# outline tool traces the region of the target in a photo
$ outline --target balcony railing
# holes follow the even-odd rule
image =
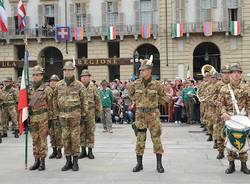
[[[55,36],[55,29],[36,28],[32,28],[30,29],[26,29],[20,32],[18,30],[14,29],[9,29],[7,33],[4,33],[0,32],[0,39],[37,39],[50,38],[54,38]],[[119,26],[115,26],[117,35],[121,37],[126,36],[132,35],[133,36],[142,34],[141,33],[141,26],[139,25],[117,25]],[[100,26],[98,27],[85,27],[85,31],[84,36],[88,38],[102,36],[107,36],[108,26]],[[158,35],[158,25],[154,24],[150,27],[151,36],[152,34],[155,39]],[[74,37],[74,28],[71,28],[71,38]]]

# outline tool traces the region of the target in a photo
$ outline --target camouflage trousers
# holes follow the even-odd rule
[[[162,132],[162,126],[160,120],[160,112],[154,112],[146,113],[136,112],[136,126],[138,130],[136,146],[136,150],[135,150],[137,155],[143,155],[144,153],[146,138],[146,130],[149,129],[151,135],[151,139],[153,144],[154,153],[157,154],[162,154],[164,151],[162,146],[160,137]]]
[[[56,148],[60,148],[60,150],[63,146],[62,137],[62,129],[60,123],[56,120],[52,120],[52,122],[51,126],[49,130],[49,134],[50,138],[51,147]]]
[[[203,119],[202,117],[204,123],[203,124],[207,127],[208,126],[209,112],[209,107],[208,109],[209,106],[208,105],[204,103],[203,106],[203,110],[202,115]]]
[[[222,132],[224,127],[224,123],[220,122],[218,124],[217,122],[216,133],[217,146],[218,146],[217,150],[220,152],[224,152],[225,146],[224,144],[225,140],[222,136]]]
[[[204,109],[205,111],[205,106],[204,102],[201,102],[200,105],[201,119],[201,124],[204,125],[205,125],[205,121],[204,116],[205,116]]]
[[[31,121],[30,124],[30,132],[32,139],[33,150],[33,154],[34,158],[46,158],[48,150],[47,142],[48,130],[48,120],[43,120],[45,121]]]
[[[85,121],[81,127],[81,131],[80,138],[81,146],[84,147],[92,148],[94,147],[95,135],[95,109],[89,109],[88,114],[85,120]]]
[[[18,119],[17,121],[18,117],[17,108],[15,105],[10,105],[12,106],[8,106],[4,108],[4,113],[5,113],[4,117],[5,125],[4,130],[7,132],[8,125],[9,121],[9,117],[10,117],[12,124],[12,128],[16,130],[18,129]]]
[[[80,113],[79,116],[77,116],[73,118],[60,118],[60,122],[62,127],[62,135],[64,151],[65,156],[78,156],[80,152]]]
[[[0,106],[0,134],[3,135],[4,121],[4,117],[2,116],[4,116],[2,108]]]
[[[248,158],[248,156],[247,152],[243,152],[245,153],[239,153],[239,160],[242,162],[247,162]],[[234,161],[235,159],[235,153],[229,150],[227,150],[228,152],[228,156],[227,154],[228,161]]]
[[[208,134],[213,135],[213,127],[216,120],[216,110],[215,112],[216,108],[214,106],[210,106],[209,104],[207,112],[207,124]]]

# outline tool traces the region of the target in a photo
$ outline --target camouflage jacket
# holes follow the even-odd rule
[[[67,85],[65,81],[66,80],[62,80],[57,83],[54,94],[55,106],[54,105],[56,115],[65,118],[72,118],[77,117],[80,115],[84,117],[86,116],[88,108],[88,104],[86,96],[86,89],[80,81],[76,80],[74,80],[68,87]]]
[[[90,83],[87,87],[85,85],[86,89],[86,96],[88,103],[88,108],[90,109],[94,109],[98,111],[102,110],[101,109],[101,103],[100,98],[97,87],[93,84]]]
[[[7,105],[13,104],[13,105],[15,104],[16,105],[18,101],[18,92],[19,94],[18,90],[12,87],[8,90],[5,89],[4,91],[6,92],[5,100],[4,98],[4,104]]]
[[[29,112],[31,119],[31,121],[44,121],[50,119],[51,119],[52,111],[52,89],[44,84],[42,84],[36,89],[32,88],[29,92],[28,94],[29,108]]]
[[[231,88],[233,91],[240,111],[244,108],[247,114],[249,114],[250,112],[250,95],[248,87],[246,84],[241,83],[237,85],[232,85],[232,83],[230,83]],[[220,110],[221,115],[224,113],[232,114],[230,115],[236,114],[235,108],[234,108],[228,85],[225,85],[221,88],[220,92],[219,97],[221,112]]]
[[[220,103],[219,98],[221,88],[225,85],[227,85],[221,80],[219,81],[214,85],[214,89],[212,94],[211,99],[212,100],[214,104],[217,108],[220,107]]]
[[[199,86],[198,91],[198,95],[200,99],[206,99],[207,95],[207,93],[206,89],[209,84],[209,82],[207,81],[203,81]]]
[[[128,92],[130,99],[136,103],[136,108],[159,108],[157,107],[161,104],[165,104],[166,102],[166,94],[160,81],[153,80],[147,84],[147,86],[146,88],[142,80],[143,79],[139,79],[137,80],[129,86]]]

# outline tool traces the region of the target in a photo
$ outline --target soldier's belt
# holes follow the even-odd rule
[[[146,113],[153,112],[158,112],[158,108],[136,108],[136,112]]]
[[[40,109],[42,110],[34,111],[30,111],[30,114],[31,116],[43,114],[44,113],[49,111],[46,109]]]
[[[77,106],[70,107],[66,107],[62,109],[60,109],[60,113],[61,112],[67,113],[72,112],[78,109],[80,109],[80,105],[75,105]]]

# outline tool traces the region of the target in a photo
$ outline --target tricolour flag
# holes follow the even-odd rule
[[[18,15],[17,14],[18,18],[18,28],[20,31],[24,29],[26,25],[26,13],[24,5],[22,2],[22,0],[19,0],[17,9]]]
[[[231,21],[230,23],[230,27],[231,35],[237,36],[241,34],[241,28],[240,21]]]
[[[203,25],[203,32],[205,36],[212,36],[212,22],[204,22]]]
[[[76,27],[74,31],[75,35],[75,40],[79,41],[82,40],[83,40],[84,36],[84,28],[82,27],[77,27],[77,29]]]
[[[183,37],[183,27],[182,23],[176,23],[173,25],[172,36],[176,38],[177,37],[178,38],[179,37]]]
[[[116,28],[114,26],[110,26],[108,29],[108,38],[109,40],[113,40],[116,39]]]
[[[7,16],[3,1],[4,0],[0,0],[0,31],[4,32],[8,32],[7,25]]]
[[[19,134],[21,135],[24,131],[24,122],[27,121],[29,115],[28,112],[28,97],[27,93],[29,86],[29,76],[28,67],[29,69],[28,62],[28,52],[29,51],[25,50],[25,56],[23,68],[22,75],[21,85],[19,95],[18,103],[19,121]]]
[[[148,24],[144,24],[146,25],[142,25],[141,28],[141,37],[145,39],[147,39],[151,37],[151,26]]]

